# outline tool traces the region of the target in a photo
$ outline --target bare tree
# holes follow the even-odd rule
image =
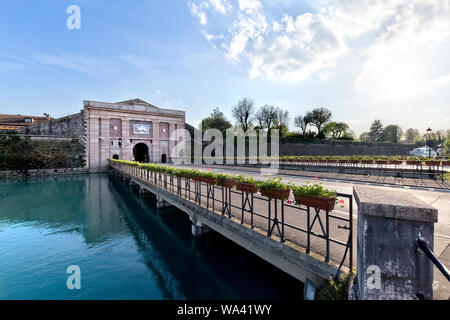
[[[307,129],[310,124],[311,124],[312,119],[312,115],[309,111],[305,116],[297,116],[294,120],[295,126],[301,129],[302,134],[303,138],[306,134]]]
[[[244,98],[240,100],[239,100],[238,104],[232,109],[232,113],[238,125],[240,125],[244,131],[245,133],[252,125],[252,119],[254,111],[254,101],[248,98]]]
[[[266,106],[261,107],[256,114],[256,118],[259,123],[260,127],[267,129],[269,133],[270,131],[277,120],[278,116],[278,109],[273,106],[269,105],[264,105]]]

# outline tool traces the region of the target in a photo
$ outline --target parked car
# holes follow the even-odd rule
[[[426,157],[430,156],[432,157],[436,157],[437,155],[437,154],[433,149],[428,147],[429,146],[425,146],[417,148],[416,148],[411,151],[410,150],[410,154],[417,157],[421,156]]]

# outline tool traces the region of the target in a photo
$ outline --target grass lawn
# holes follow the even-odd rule
[[[450,181],[450,172],[446,172],[444,175],[444,179],[448,181]]]

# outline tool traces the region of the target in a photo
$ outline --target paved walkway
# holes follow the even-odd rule
[[[386,185],[408,186],[421,188],[442,189],[450,190],[450,181],[446,180],[440,180],[416,178],[406,178],[386,176],[368,175],[347,174],[343,174],[327,172],[300,171],[296,170],[287,170],[279,169],[277,174],[313,178],[331,179],[358,182],[364,182],[369,184]],[[225,169],[240,170],[261,172],[261,168],[254,168],[247,166],[241,166],[214,165],[209,167]],[[207,165],[203,165],[202,168],[208,167]]]

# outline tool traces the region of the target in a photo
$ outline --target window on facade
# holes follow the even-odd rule
[[[26,123],[32,123],[33,120],[30,118],[25,118],[24,121]]]

